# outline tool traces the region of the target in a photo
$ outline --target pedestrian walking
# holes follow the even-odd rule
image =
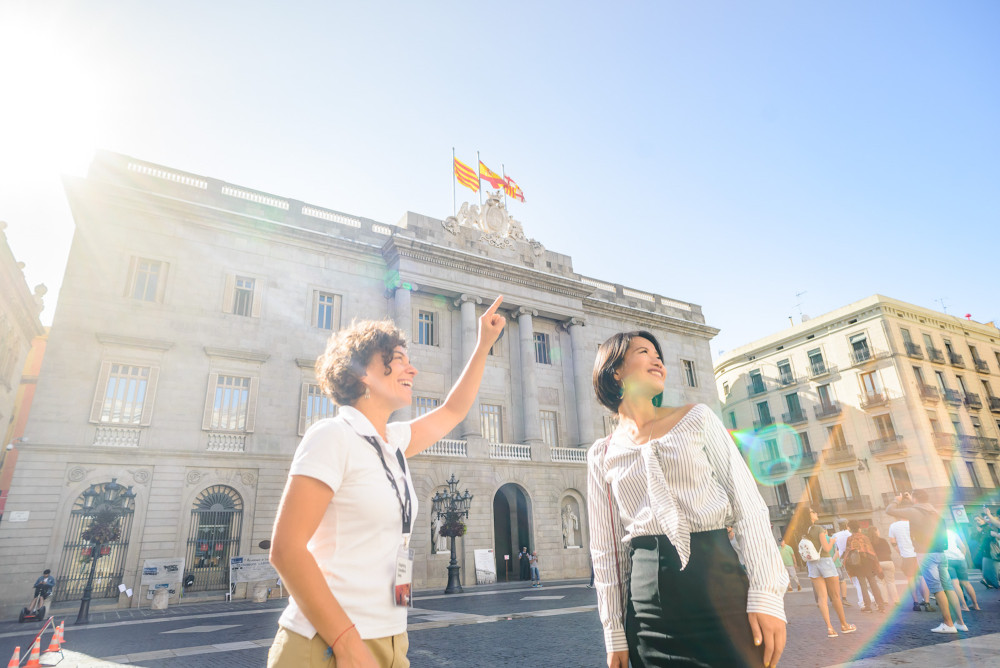
[[[891,523],[888,533],[888,539],[891,545],[897,549],[901,559],[901,569],[907,580],[907,586],[913,601],[913,611],[923,610],[933,612],[937,610],[929,602],[930,594],[926,583],[920,575],[917,555],[914,549],[910,533],[910,524],[908,520],[902,519]]]
[[[529,557],[530,571],[530,575],[532,583],[532,587],[541,587],[540,578],[540,574],[537,551],[532,553]]]
[[[944,553],[947,548],[947,540],[943,520],[934,507],[928,503],[927,493],[923,490],[915,490],[912,494],[908,492],[899,496],[887,506],[886,513],[894,517],[909,520],[912,542],[920,563],[921,573],[931,594],[937,601],[942,617],[942,624],[930,630],[935,633],[953,634],[959,631],[968,631],[956,593],[953,588],[948,570],[947,558]]]
[[[783,562],[789,575],[789,583],[788,592],[792,591],[792,582],[797,587],[796,591],[801,591],[802,588],[798,577],[795,559],[795,552],[793,548],[787,544],[783,536],[780,543],[780,551]]]
[[[807,566],[808,574],[813,585],[816,602],[827,628],[827,638],[835,638],[839,636],[832,626],[829,608],[831,602],[840,624],[841,633],[850,634],[858,629],[847,621],[840,592],[840,580],[832,555],[835,548],[835,542],[822,525],[817,524],[818,514],[814,509],[809,509],[811,524],[799,544],[799,551]]]
[[[858,578],[851,575],[844,563],[844,556],[847,550],[847,540],[852,534],[848,526],[847,520],[841,519],[837,521],[839,530],[831,536],[835,541],[837,548],[835,559],[841,578],[841,592],[842,600],[846,601],[847,587],[848,582],[853,580],[856,589],[857,599],[857,603],[859,608],[865,605],[861,590],[861,584]]]
[[[442,406],[409,422],[387,422],[392,412],[412,404],[413,382],[417,372],[407,356],[405,334],[388,320],[356,322],[332,336],[316,366],[320,388],[340,407],[336,417],[318,421],[309,428],[295,452],[273,530],[269,556],[290,596],[268,655],[268,668],[325,667],[408,668],[406,630],[412,560],[409,538],[417,505],[411,474],[404,458],[419,454],[456,427],[470,409],[477,394],[489,350],[502,331],[505,319],[496,312],[503,298],[498,298],[480,319],[477,344],[463,372]]]
[[[1000,577],[998,577],[998,563],[1000,563],[1000,538],[998,538],[998,530],[988,518],[996,519],[984,504],[982,513],[974,517],[975,530],[979,546],[976,563],[980,565],[983,576],[980,582],[989,589],[1000,589]]]
[[[860,526],[857,520],[851,520],[847,523],[850,534],[847,540],[847,550],[845,554],[845,561],[848,571],[859,585],[863,601],[862,612],[872,612],[871,601],[869,589],[879,612],[885,612],[885,605],[877,583],[877,578],[882,576],[882,570],[878,558],[870,541],[866,535],[860,532]]]
[[[956,531],[947,529],[947,547],[945,554],[948,559],[949,573],[955,591],[961,605],[962,611],[969,611],[971,603],[971,609],[980,610],[976,593],[969,580],[966,560],[968,553],[968,549]]]
[[[883,589],[883,600],[894,606],[898,604],[900,600],[895,580],[895,564],[892,558],[891,548],[887,540],[881,537],[878,528],[873,525],[867,528],[867,534],[871,542],[883,573],[878,585]]]
[[[588,508],[591,525],[590,544],[609,668],[642,668],[669,664],[731,667],[777,665],[785,644],[784,595],[789,578],[771,534],[768,511],[746,464],[720,419],[705,404],[671,407],[661,405],[666,376],[659,344],[649,332],[632,332],[613,335],[599,347],[594,370],[594,386],[599,401],[619,419],[613,434],[596,442],[588,452]],[[745,574],[724,529],[731,523],[747,567]]]
[[[530,554],[528,551],[527,547],[522,547],[521,551],[518,555],[519,565],[519,574],[520,580],[524,581],[531,580],[530,563]]]

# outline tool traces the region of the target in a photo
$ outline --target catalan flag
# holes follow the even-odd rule
[[[478,192],[480,186],[478,177],[473,169],[456,158],[454,158],[454,174],[458,182],[475,192]]]
[[[479,161],[479,176],[481,180],[486,180],[494,188],[499,189],[504,187],[504,181],[502,177],[491,170],[481,161]]]
[[[517,199],[524,203],[525,201],[524,195],[519,185],[508,176],[505,176],[504,190],[509,197]]]

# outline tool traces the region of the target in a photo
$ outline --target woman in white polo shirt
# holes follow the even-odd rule
[[[456,427],[471,408],[479,387],[489,349],[501,334],[506,320],[496,312],[503,298],[499,297],[480,319],[477,346],[458,381],[440,407],[410,422],[387,423],[392,412],[411,404],[413,379],[417,372],[407,357],[404,334],[389,321],[362,321],[332,336],[317,364],[317,376],[323,390],[341,407],[337,417],[317,422],[307,431],[294,456],[273,531],[270,558],[290,593],[289,603],[279,620],[279,629],[268,656],[268,668],[355,667],[407,668],[406,626],[408,594],[395,595],[398,570],[406,570],[409,531],[417,509],[412,480],[404,458],[417,455]]]

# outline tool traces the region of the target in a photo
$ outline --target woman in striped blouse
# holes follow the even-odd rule
[[[618,426],[610,437],[597,441],[588,453],[588,505],[590,520],[590,544],[609,668],[660,666],[776,666],[786,643],[783,595],[789,578],[770,530],[768,511],[746,465],[721,421],[705,404],[677,407],[660,406],[666,375],[659,344],[647,331],[616,334],[601,345],[595,362],[594,385],[599,401],[618,417]],[[747,570],[745,574],[724,528],[733,525]]]

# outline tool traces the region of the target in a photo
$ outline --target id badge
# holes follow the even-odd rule
[[[405,607],[412,607],[412,577],[414,557],[414,550],[404,546],[400,546],[397,555],[394,583],[394,601],[396,606]]]

